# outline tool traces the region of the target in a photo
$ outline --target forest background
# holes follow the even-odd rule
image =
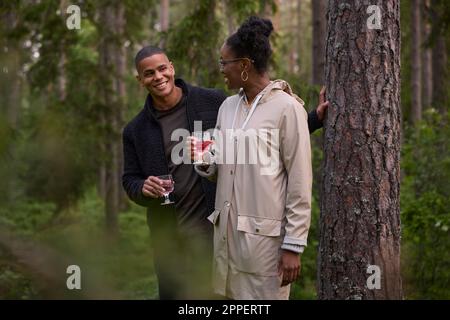
[[[272,43],[274,51],[270,72],[272,77],[285,79],[305,102],[308,112],[317,106],[320,87],[324,84],[327,2],[322,0],[136,0],[114,1],[21,0],[0,2],[0,299],[102,298],[157,299],[157,287],[144,208],[129,202],[120,187],[122,161],[121,148],[121,132],[124,125],[142,108],[147,93],[135,80],[134,56],[142,46],[150,44],[163,46],[174,64],[178,76],[195,85],[226,89],[218,67],[219,49],[223,42],[248,16],[255,14],[272,19],[276,31]],[[450,219],[449,88],[448,69],[450,7],[445,0],[401,1],[401,105],[402,117],[401,194],[402,245],[401,258],[403,289],[405,299],[450,299]],[[321,182],[323,129],[312,135],[314,181],[313,192],[313,213],[308,247],[302,257],[302,276],[291,292],[291,299],[317,299],[317,260]],[[83,289],[70,291],[66,289],[67,266],[75,264],[81,267]],[[70,4],[80,7],[80,28],[70,29],[66,23],[75,11],[66,12]]]

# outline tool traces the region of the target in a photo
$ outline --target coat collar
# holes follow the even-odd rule
[[[270,83],[259,93],[263,95],[259,103],[263,103],[269,100],[273,95],[277,93],[277,91],[283,91],[289,95],[293,97],[303,105],[304,105],[304,101],[295,94],[293,93],[289,83],[281,79],[277,79],[277,80],[270,81]],[[246,99],[245,94],[243,88],[241,88],[238,93],[239,97],[243,97],[243,99]]]

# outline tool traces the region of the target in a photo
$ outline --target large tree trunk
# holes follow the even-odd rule
[[[312,56],[313,63],[312,64],[312,84],[323,85],[324,81],[325,72],[324,74],[325,61],[326,19],[325,12],[326,14],[326,7],[325,0],[316,0],[312,2],[313,27],[312,48],[313,49]]]
[[[420,0],[412,0],[411,5],[411,31],[412,35],[411,48],[411,66],[412,71],[411,88],[412,97],[411,106],[411,123],[414,124],[422,119],[422,103],[421,74],[422,70],[421,65],[421,47],[422,43],[421,38],[421,27]]]
[[[432,100],[432,51],[428,46],[431,30],[429,19],[427,12],[429,11],[429,0],[423,0],[422,7],[422,22],[421,26],[422,30],[421,34],[423,35],[422,42],[422,81],[423,85],[422,96],[422,104],[424,108],[430,107]]]
[[[402,290],[400,271],[400,209],[399,205],[400,153],[400,42],[399,0],[371,1],[349,1],[345,4],[336,0],[330,0],[328,11],[328,26],[326,60],[326,83],[330,107],[327,114],[324,136],[324,157],[318,268],[318,295],[320,299],[402,299]],[[366,23],[369,16],[366,11],[374,2],[380,7],[382,18],[382,30],[368,30]],[[370,265],[379,266],[381,273],[381,288],[367,287],[371,274],[367,273]]]

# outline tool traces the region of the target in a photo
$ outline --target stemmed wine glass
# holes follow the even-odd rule
[[[205,134],[203,138],[203,140],[201,136],[200,137],[196,139],[194,146],[194,160],[193,164],[196,165],[203,165],[208,164],[203,161],[203,153],[210,148],[214,141],[210,138],[209,134]]]
[[[171,174],[167,174],[169,175],[164,175],[158,176],[156,177],[162,181],[162,186],[164,189],[165,190],[163,194],[165,198],[165,201],[160,205],[164,205],[173,204],[174,202],[169,199],[169,195],[174,189],[174,182]]]

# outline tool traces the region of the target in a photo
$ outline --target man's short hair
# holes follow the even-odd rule
[[[136,54],[135,59],[135,66],[137,71],[138,69],[138,65],[140,61],[146,58],[156,54],[165,54],[164,50],[161,49],[161,48],[154,46],[145,46]]]

